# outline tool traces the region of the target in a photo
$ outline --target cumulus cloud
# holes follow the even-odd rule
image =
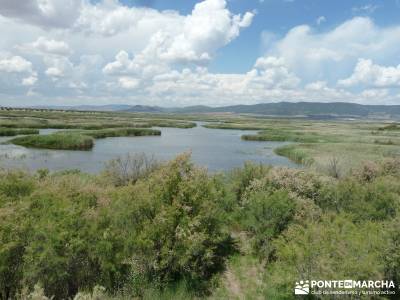
[[[79,15],[83,4],[83,0],[26,0],[22,1],[8,0],[2,0],[0,7],[0,14],[6,17],[13,18],[25,22],[44,27],[54,28],[61,28],[70,27],[75,21]]]
[[[37,40],[31,43],[24,44],[16,47],[19,51],[28,52],[35,52],[41,54],[51,54],[56,55],[67,56],[71,54],[71,50],[68,44],[64,41],[59,41],[52,39],[48,39],[45,37],[39,37]]]
[[[9,73],[32,73],[33,71],[32,67],[32,63],[29,61],[20,56],[12,56],[12,57],[0,59],[0,71],[6,72]]]
[[[200,62],[209,60],[215,51],[229,43],[239,35],[240,29],[250,26],[254,15],[252,12],[246,12],[243,17],[239,15],[234,15],[227,9],[225,0],[207,0],[197,4],[193,10],[191,15],[187,16],[184,21],[182,31],[179,35],[170,38],[167,34],[159,40],[154,41],[159,43],[156,45],[164,48],[160,56],[164,59],[172,61],[194,62],[196,61]]]
[[[267,54],[284,58],[286,62],[294,71],[299,76],[308,81],[319,79],[327,80],[332,82],[344,77],[351,72],[355,62],[361,57],[365,57],[381,63],[388,63],[398,58],[398,54],[400,50],[400,43],[397,42],[400,38],[400,26],[381,28],[375,25],[373,21],[369,18],[363,17],[355,17],[326,32],[318,32],[308,25],[303,25],[292,28],[283,38],[275,43],[267,49]],[[321,77],[315,79],[316,75]]]
[[[112,62],[104,68],[105,73],[112,73],[116,69],[121,70],[125,66],[125,72],[135,71],[135,69],[154,64],[156,61],[159,67],[160,64],[194,64],[203,65],[209,62],[212,58],[217,50],[226,45],[239,36],[241,28],[250,27],[254,14],[251,12],[246,12],[244,16],[238,15],[233,15],[226,7],[227,4],[225,0],[206,0],[195,5],[191,14],[181,19],[181,24],[171,30],[170,28],[160,29],[152,35],[147,46],[131,61],[128,61],[128,57],[126,52],[122,51],[117,55],[115,62]]]
[[[369,59],[359,59],[357,64],[352,75],[345,79],[339,80],[338,84],[340,85],[349,87],[354,86],[361,84],[366,85],[370,87],[400,87],[400,65],[396,66],[390,66],[386,67],[375,64]]]
[[[35,84],[37,80],[37,74],[34,70],[31,62],[20,56],[12,56],[2,55],[0,58],[0,76],[2,72],[5,73],[17,74],[21,76],[29,76],[22,79],[21,84],[25,86],[31,86]]]
[[[263,53],[246,72],[223,74],[209,71],[210,62],[222,55],[221,49],[243,34],[244,29],[252,24],[255,12],[232,13],[226,0],[200,0],[186,16],[176,11],[158,11],[152,8],[123,6],[118,0],[100,0],[95,3],[87,0],[32,0],[20,1],[0,0],[0,87],[0,92],[7,95],[10,91],[26,101],[57,98],[61,101],[97,101],[123,102],[172,106],[200,104],[219,105],[276,101],[350,101],[362,103],[373,103],[378,99],[384,103],[392,103],[398,101],[399,74],[400,26],[379,27],[369,17],[355,17],[325,32],[318,25],[326,20],[322,16],[317,19],[314,27],[307,25],[296,26],[281,37],[265,28],[261,37]],[[29,86],[28,96],[24,97]]]
[[[64,77],[69,73],[71,73],[73,69],[73,65],[69,60],[68,58],[62,57],[44,57],[44,62],[47,67],[45,74],[50,77],[54,80],[56,80],[62,77]]]
[[[27,86],[33,86],[37,81],[37,77],[33,76],[28,76],[30,77],[23,78],[22,83],[22,85]]]
[[[161,14],[151,9],[141,8],[130,8],[119,4],[118,1],[108,0],[110,1],[103,1],[93,5],[89,3],[83,6],[82,10],[79,17],[73,26],[76,31],[84,31],[87,33],[93,33],[107,36],[111,36],[130,29],[131,27],[136,26],[142,20],[149,18],[155,18],[160,17]]]
[[[122,88],[127,89],[136,89],[139,85],[139,80],[135,78],[126,77],[123,77],[119,78],[119,84]]]

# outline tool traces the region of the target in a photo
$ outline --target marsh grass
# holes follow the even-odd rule
[[[11,128],[24,128],[43,129],[47,128],[58,129],[71,129],[94,130],[113,128],[139,128],[162,127],[169,127],[186,129],[196,127],[196,123],[177,119],[162,119],[157,116],[132,114],[116,113],[97,113],[83,112],[79,113],[75,112],[48,112],[22,111],[8,112],[0,111],[0,116],[4,116],[0,121],[0,127]],[[162,117],[168,117],[166,115]]]
[[[39,130],[35,129],[23,128],[13,129],[15,128],[0,128],[0,136],[11,136],[24,135],[39,134]]]
[[[241,137],[246,141],[264,141],[289,142],[296,143],[275,149],[275,153],[284,156],[297,163],[310,167],[328,174],[332,173],[333,177],[337,176],[336,172],[331,173],[330,166],[333,158],[338,158],[340,162],[340,176],[362,164],[363,161],[371,160],[376,161],[384,158],[400,156],[400,127],[398,123],[387,124],[382,122],[360,121],[315,121],[280,119],[264,119],[248,118],[244,119],[236,118],[236,121],[229,118],[229,121],[212,124],[207,128],[232,129],[262,129],[256,134],[246,134]]]
[[[66,131],[58,132],[48,135],[27,136],[15,138],[9,141],[9,143],[30,148],[54,149],[63,150],[91,150],[94,145],[94,139],[100,139],[110,137],[148,136],[160,136],[161,132],[158,130],[143,128],[117,128],[115,129],[89,130],[83,131]]]
[[[110,137],[118,137],[141,136],[159,136],[161,135],[161,131],[152,129],[142,128],[116,128],[114,129],[107,129],[95,130],[79,131],[79,133],[85,135],[90,136],[96,139],[100,139]]]
[[[297,145],[286,145],[275,149],[275,153],[281,156],[284,156],[288,158],[295,163],[304,165],[309,166],[314,162],[313,158],[309,156],[306,152],[306,151],[300,149],[299,150]]]
[[[13,144],[30,148],[54,149],[63,150],[83,150],[85,151],[93,149],[94,143],[93,138],[89,136],[75,133],[55,133],[57,134],[43,135],[37,135],[18,137],[8,141]]]

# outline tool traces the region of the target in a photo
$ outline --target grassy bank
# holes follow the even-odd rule
[[[265,126],[260,126],[249,124],[250,125],[244,124],[234,124],[224,123],[209,123],[211,124],[206,124],[202,126],[209,129],[222,129],[241,130],[260,130],[265,129]]]
[[[110,137],[118,137],[141,136],[159,136],[161,135],[161,131],[152,129],[142,128],[116,128],[114,129],[91,130],[81,131],[79,131],[79,133],[85,135],[90,136],[96,139],[100,139]]]
[[[63,150],[91,150],[94,145],[94,139],[100,139],[110,137],[119,137],[142,136],[160,136],[161,132],[158,130],[143,128],[117,128],[113,129],[91,130],[64,132],[59,132],[48,135],[44,135],[26,136],[12,139],[9,142],[13,144],[30,148],[54,149]]]
[[[275,149],[275,153],[281,156],[284,156],[288,158],[292,161],[298,164],[301,164],[306,166],[310,166],[313,162],[313,158],[311,158],[308,154],[307,156],[307,152],[301,149],[300,149],[298,145],[287,145]]]
[[[39,130],[35,129],[23,128],[16,129],[12,128],[0,128],[0,136],[11,136],[24,135],[39,134]]]
[[[91,150],[94,145],[94,141],[92,137],[80,134],[74,133],[55,133],[57,134],[27,136],[15,138],[9,141],[9,142],[13,144],[30,148],[52,149],[65,150]]]

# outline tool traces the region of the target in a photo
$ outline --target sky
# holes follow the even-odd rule
[[[0,104],[5,106],[137,104],[170,107],[197,105],[219,106],[287,101],[332,102],[350,102],[364,104],[400,104],[400,0],[339,0],[335,1],[319,0],[170,0],[0,0]]]

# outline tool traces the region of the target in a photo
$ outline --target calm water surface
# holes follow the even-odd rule
[[[240,140],[242,135],[253,131],[207,129],[199,125],[194,129],[159,128],[162,132],[162,136],[140,137],[125,137],[109,138],[96,140],[95,145],[92,151],[75,151],[53,150],[29,149],[22,147],[8,144],[0,145],[0,166],[24,168],[34,170],[41,168],[47,168],[52,170],[79,169],[86,172],[96,173],[102,170],[106,162],[117,157],[137,153],[144,153],[155,156],[157,160],[168,160],[183,152],[191,151],[193,160],[196,164],[207,167],[211,171],[223,171],[242,166],[245,161],[251,161],[259,163],[282,166],[297,167],[294,163],[283,157],[277,156],[273,151],[276,147],[286,144],[279,142],[257,142]],[[41,134],[49,134],[58,130],[41,130]],[[5,141],[10,138],[0,138],[0,143]]]

